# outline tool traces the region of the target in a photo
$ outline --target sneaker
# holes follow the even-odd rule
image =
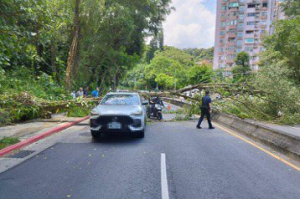
[[[197,129],[201,129],[203,128],[197,125],[196,127]]]
[[[208,129],[215,129],[215,127],[211,127]]]

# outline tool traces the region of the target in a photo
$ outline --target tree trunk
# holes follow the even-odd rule
[[[73,39],[72,43],[70,47],[68,59],[67,63],[66,76],[66,86],[67,90],[70,90],[73,76],[74,70],[74,68],[77,64],[77,59],[79,38],[79,33],[80,29],[79,24],[79,10],[80,0],[75,0],[74,22],[74,26]]]

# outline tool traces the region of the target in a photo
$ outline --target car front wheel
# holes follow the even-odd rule
[[[97,131],[95,131],[91,130],[91,134],[94,139],[100,139],[101,138],[101,134]]]

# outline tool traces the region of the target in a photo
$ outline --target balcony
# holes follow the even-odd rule
[[[267,28],[266,27],[266,25],[261,25],[260,27],[263,29]]]
[[[238,10],[238,8],[236,7],[232,8],[228,8],[229,11],[232,12],[237,12]]]
[[[236,37],[236,33],[229,33],[228,36],[228,38],[235,38]]]
[[[238,16],[229,16],[229,20],[237,20],[238,18]]]
[[[226,64],[230,64],[230,65],[234,63],[234,60],[226,60]]]
[[[227,18],[226,17],[222,17],[221,20],[223,22],[227,20]]]
[[[230,54],[236,54],[236,51],[235,50],[231,50],[226,53]]]
[[[229,29],[236,29],[237,27],[237,25],[231,25],[227,27],[229,27]]]
[[[262,21],[263,20],[266,20],[267,18],[267,16],[261,16]]]
[[[218,55],[224,55],[224,52],[219,52]]]
[[[267,11],[269,9],[266,7],[262,7],[261,11],[262,10],[263,11]]]
[[[232,47],[232,46],[236,46],[236,42],[229,42],[228,41],[227,46]]]

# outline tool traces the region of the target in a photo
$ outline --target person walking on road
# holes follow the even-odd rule
[[[213,125],[212,127],[211,118],[211,114],[210,116],[211,110],[211,103],[212,101],[209,95],[209,91],[206,91],[205,93],[206,95],[202,98],[201,115],[201,116],[196,127],[199,129],[201,129],[201,124],[205,116],[206,116],[208,121],[209,129],[214,129]]]

